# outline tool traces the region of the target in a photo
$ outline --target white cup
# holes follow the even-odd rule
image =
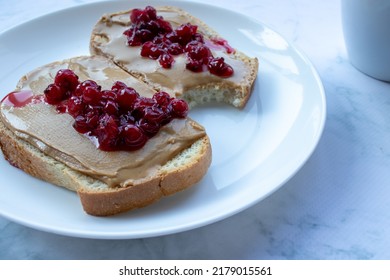
[[[364,73],[379,80],[390,81],[390,0],[341,0],[342,21],[344,36],[349,59],[352,65]]]

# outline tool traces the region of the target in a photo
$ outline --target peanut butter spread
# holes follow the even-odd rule
[[[93,142],[86,135],[78,133],[72,126],[74,119],[66,113],[61,114],[56,111],[55,107],[44,102],[32,102],[24,106],[12,106],[6,102],[1,102],[0,116],[3,123],[19,137],[25,140],[46,154],[75,170],[100,180],[112,187],[136,184],[140,181],[147,180],[155,176],[159,168],[181,151],[187,148],[197,140],[205,135],[204,128],[190,119],[175,119],[161,128],[157,135],[151,138],[142,149],[133,152],[121,151],[106,152],[99,150]],[[79,57],[60,63],[54,63],[38,69],[22,79],[18,86],[18,91],[31,91],[33,95],[42,95],[44,90],[51,81],[59,69],[68,68],[74,71],[79,76],[80,80],[92,79],[101,85],[103,89],[111,87],[114,81],[120,80],[137,90],[142,95],[151,96],[154,92],[137,80],[106,60],[99,57]]]
[[[175,55],[175,61],[170,69],[163,68],[157,61],[140,56],[141,47],[127,45],[126,38],[122,33],[129,28],[131,23],[129,15],[131,11],[126,11],[104,16],[95,26],[94,33],[96,35],[91,47],[93,52],[100,53],[110,56],[119,64],[131,72],[141,75],[148,83],[164,90],[175,94],[178,98],[188,89],[201,86],[212,83],[225,83],[234,87],[243,82],[244,78],[248,75],[248,70],[244,62],[235,58],[235,54],[227,54],[225,49],[221,46],[215,45],[210,41],[212,54],[217,57],[223,57],[228,64],[234,69],[234,74],[228,78],[223,78],[213,75],[206,71],[198,73],[195,73],[186,69],[186,59],[185,54]],[[157,8],[158,15],[163,17],[166,21],[170,22],[173,28],[177,27],[188,22],[189,18],[186,14],[166,7]],[[207,30],[202,26],[198,26],[198,32],[204,34],[208,34]]]

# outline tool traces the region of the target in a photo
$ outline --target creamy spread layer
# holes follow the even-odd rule
[[[178,97],[189,88],[205,85],[211,83],[226,83],[234,86],[240,84],[248,74],[248,70],[243,61],[236,59],[234,54],[228,54],[223,47],[216,45],[210,48],[214,56],[224,58],[226,63],[232,66],[234,73],[230,78],[223,78],[213,75],[206,71],[205,72],[195,73],[186,69],[186,56],[182,54],[175,56],[175,61],[170,69],[164,69],[157,61],[140,56],[141,47],[135,46],[131,47],[127,45],[126,37],[122,34],[128,28],[131,23],[129,15],[130,11],[125,11],[114,14],[107,15],[95,26],[94,33],[99,36],[94,40],[98,40],[98,44],[94,45],[103,53],[112,57],[116,62],[132,72],[142,75],[147,82],[157,87],[173,93]],[[159,16],[161,16],[175,28],[183,24],[187,23],[189,19],[185,15],[165,7],[156,8]],[[198,26],[198,32],[202,34],[208,34],[202,26]],[[212,45],[211,40],[208,44]]]
[[[159,168],[183,150],[205,135],[204,128],[190,119],[175,119],[161,128],[157,135],[151,138],[142,149],[130,152],[124,151],[117,151],[107,152],[99,150],[93,142],[86,136],[75,131],[72,126],[73,118],[66,113],[60,114],[56,111],[55,107],[44,102],[32,102],[20,107],[11,105],[7,102],[1,102],[0,116],[4,124],[19,137],[27,141],[46,154],[65,164],[71,168],[107,183],[110,187],[129,185],[152,178],[157,173]],[[18,91],[31,91],[33,95],[41,95],[58,70],[64,68],[72,69],[79,76],[80,80],[92,79],[98,82],[103,88],[109,88],[114,81],[120,80],[137,90],[142,95],[151,96],[154,92],[143,84],[106,60],[98,57],[79,57],[63,63],[56,63],[38,69],[22,79],[18,86]]]

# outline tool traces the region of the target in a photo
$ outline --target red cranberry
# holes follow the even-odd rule
[[[72,91],[78,86],[79,82],[78,77],[72,70],[68,69],[62,69],[57,72],[57,73],[54,80],[54,83],[60,86],[61,88]]]
[[[99,123],[98,127],[94,130],[93,135],[97,137],[99,143],[99,147],[101,150],[108,151],[115,150],[119,133],[119,129],[117,124],[113,116],[106,114],[107,115],[103,115],[99,121]]]
[[[210,72],[210,73],[214,74],[218,76],[225,77],[229,77],[233,75],[234,71],[232,67],[224,62],[224,58],[222,57],[218,57],[216,58],[212,58],[207,65]]]
[[[89,132],[90,130],[86,120],[86,117],[82,115],[80,115],[75,118],[75,120],[73,126],[77,132],[81,133],[82,134]]]
[[[207,61],[212,55],[212,54],[209,48],[204,45],[203,43],[196,41],[192,41],[186,45],[185,50],[187,54],[188,57],[194,60],[201,61],[204,63],[207,63]]]
[[[149,20],[149,18],[148,14],[144,11],[140,9],[133,9],[130,15],[130,20],[134,23],[144,22]]]
[[[70,115],[74,116],[74,117],[79,115],[83,111],[85,106],[81,98],[76,96],[72,96],[68,101],[67,106],[67,110]]]
[[[197,33],[193,35],[193,41],[202,42],[200,43],[205,43],[203,35],[199,33]]]
[[[135,32],[135,38],[142,43],[144,43],[148,41],[153,40],[154,34],[153,36],[153,32],[145,28],[144,29],[140,29],[136,31]]]
[[[121,90],[122,89],[127,88],[127,85],[124,83],[120,81],[116,81],[116,83],[115,81],[111,88],[111,90],[117,92]]]
[[[67,111],[67,104],[66,100],[64,101],[63,101],[56,105],[56,109],[58,113],[66,113]]]
[[[133,26],[126,30],[125,30],[123,34],[127,37],[127,44],[130,46],[140,46],[142,43],[142,41],[140,37],[135,35],[137,30],[135,26]]]
[[[94,87],[98,88],[99,87],[97,83],[95,81],[91,80],[85,80],[77,86],[73,94],[74,95],[79,96],[83,95],[84,91],[86,87]]]
[[[117,100],[117,92],[112,90],[103,90],[99,93],[101,93],[101,100],[102,98],[103,102],[107,102],[108,100],[115,101]]]
[[[187,116],[189,109],[188,105],[184,100],[180,99],[174,99],[171,101],[172,111],[171,113],[176,117],[180,118],[184,118]]]
[[[144,10],[144,14],[145,12],[148,16],[150,20],[153,20],[157,18],[157,12],[155,8],[151,6],[146,6]]]
[[[186,64],[186,69],[190,70],[194,72],[202,72],[203,70],[203,62],[202,60],[198,60],[190,58],[188,58],[188,62]]]
[[[159,23],[155,20],[150,20],[150,21],[140,24],[139,27],[141,29],[148,30],[152,35],[152,39],[154,39],[155,35],[153,34],[158,34],[160,32],[160,28]]]
[[[125,110],[130,110],[133,106],[139,96],[139,94],[132,88],[131,88],[125,87],[127,88],[122,88],[117,94],[117,100],[119,107]]]
[[[173,30],[171,24],[167,21],[165,21],[162,17],[158,17],[156,20],[157,23],[159,27],[160,31],[161,34],[165,34],[171,32]]]
[[[156,101],[152,98],[141,96],[137,99],[137,101],[135,105],[138,108],[145,108],[149,106],[152,106],[156,104]]]
[[[120,124],[120,126],[126,126],[128,124],[135,124],[135,122],[136,122],[134,117],[132,116],[131,111],[129,111],[125,113],[120,115],[120,120],[119,118]]]
[[[121,132],[121,136],[123,140],[124,145],[130,150],[134,150],[139,149],[143,147],[147,141],[147,137],[139,127],[133,124],[129,124],[125,126],[124,126]]]
[[[184,52],[184,50],[182,46],[178,43],[170,43],[172,44],[168,45],[167,50],[168,48],[168,53],[172,55],[178,55]]]
[[[150,106],[152,107],[148,107],[144,108],[143,119],[144,119],[150,122],[161,123],[165,121],[169,116],[167,114],[164,110],[157,106]]]
[[[159,60],[160,65],[164,68],[171,68],[172,65],[174,61],[174,59],[172,55],[168,53],[162,53],[164,54],[160,55]]]
[[[150,41],[149,41],[147,42],[146,42],[142,45],[140,54],[144,57],[148,57],[152,59],[158,59],[161,54],[162,53],[160,49],[157,45]]]
[[[156,122],[151,121],[144,119],[140,119],[137,123],[137,125],[144,133],[146,135],[149,137],[152,137],[157,134],[160,128],[160,124]]]
[[[108,100],[103,109],[104,112],[111,115],[117,115],[119,111],[119,107],[116,101]]]
[[[197,31],[197,27],[196,25],[192,25],[189,23],[185,23],[187,24],[183,24],[180,26],[175,30],[178,41],[181,45],[185,45],[192,40],[194,34],[195,35]]]
[[[82,97],[84,102],[91,105],[99,105],[101,100],[101,96],[100,91],[98,87],[88,86],[84,88]]]
[[[100,119],[99,115],[100,115],[97,110],[89,110],[85,115],[86,120],[86,124],[88,127],[90,131],[91,131],[96,128],[99,124]]]
[[[169,41],[173,43],[177,43],[181,45],[183,44],[180,44],[178,36],[176,32],[174,31],[172,31],[170,32],[166,34],[165,34],[164,38]]]
[[[66,95],[66,93],[59,85],[55,84],[51,84],[44,90],[45,100],[46,102],[52,105],[58,104],[60,102],[65,99]]]
[[[169,94],[163,91],[162,91],[155,93],[153,96],[153,98],[157,103],[160,107],[165,108],[169,105],[171,98]]]
[[[145,111],[146,108],[151,107],[156,104],[156,101],[151,98],[143,97],[139,97],[134,104],[133,109],[132,116],[136,119],[134,120],[138,120],[144,117]]]

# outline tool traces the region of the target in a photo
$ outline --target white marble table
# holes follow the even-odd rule
[[[225,6],[260,20],[281,34],[306,54],[316,67],[325,87],[327,103],[327,122],[317,149],[300,171],[278,191],[256,205],[225,220],[193,230],[166,236],[131,240],[95,240],[69,237],[43,232],[20,225],[0,217],[0,259],[390,259],[390,84],[371,79],[357,71],[349,64],[342,36],[339,1],[301,0],[214,0],[215,5]],[[35,17],[67,7],[89,2],[93,0],[32,1],[24,0],[15,1],[0,0],[0,32]]]

